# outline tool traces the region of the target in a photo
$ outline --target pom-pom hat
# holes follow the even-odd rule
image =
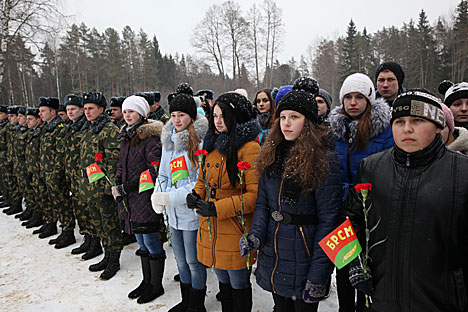
[[[318,109],[315,97],[319,94],[319,88],[318,84],[316,80],[310,77],[301,77],[295,81],[291,91],[284,96],[281,100],[278,107],[276,112],[276,116],[279,117],[282,110],[293,110],[298,112],[304,115],[308,119],[314,123],[314,124],[318,122]]]
[[[439,84],[439,88],[438,89],[441,94],[445,95],[444,102],[448,107],[450,107],[454,101],[455,101],[462,98],[468,98],[468,82],[462,82],[454,84],[451,81],[445,80]]]
[[[170,101],[169,106],[169,112],[171,113],[177,111],[183,112],[187,114],[195,121],[197,113],[197,108],[196,103],[193,97],[193,91],[188,83],[181,83],[177,88],[176,93],[177,95]]]
[[[228,92],[221,95],[216,99],[215,104],[219,103],[223,103],[227,105],[234,115],[235,119],[237,123],[243,123],[247,122],[253,118],[257,117],[258,112],[257,108],[243,95],[239,93],[235,92]]]

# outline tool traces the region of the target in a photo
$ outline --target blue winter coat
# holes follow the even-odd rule
[[[264,289],[270,292],[274,291],[279,295],[289,298],[295,297],[302,299],[304,288],[307,280],[317,284],[325,284],[333,268],[333,264],[317,243],[338,226],[341,202],[343,194],[341,177],[339,173],[339,165],[335,157],[330,157],[330,172],[325,178],[320,188],[306,195],[301,194],[295,207],[282,202],[280,211],[296,214],[317,215],[319,222],[315,225],[302,225],[304,238],[300,230],[300,226],[296,225],[277,223],[270,217],[270,209],[278,210],[278,199],[280,189],[281,179],[264,177],[260,179],[253,223],[249,233],[259,238],[261,242],[258,257],[256,276],[257,283]],[[309,259],[303,239],[307,242],[307,247],[311,255]],[[275,241],[277,247],[275,253]]]
[[[369,143],[367,145],[365,150],[353,149],[348,156],[348,150],[350,150],[354,141],[357,129],[357,125],[358,121],[349,121],[346,116],[340,113],[342,106],[337,107],[332,110],[328,119],[333,132],[333,137],[335,141],[335,150],[338,154],[338,158],[341,164],[341,174],[345,190],[347,190],[350,185],[354,185],[359,164],[362,159],[376,153],[387,149],[393,146],[394,142],[390,123],[391,117],[391,110],[384,100],[381,98],[371,103],[371,109],[372,129]]]
[[[162,192],[168,192],[171,205],[165,207],[168,218],[169,224],[173,229],[182,230],[193,231],[198,229],[199,216],[195,214],[193,210],[188,208],[186,204],[186,195],[190,193],[198,179],[198,168],[193,168],[187,153],[189,141],[189,134],[187,129],[176,133],[171,120],[169,120],[164,127],[161,135],[163,146],[158,178],[161,183]],[[189,178],[185,178],[181,180],[177,181],[176,185],[172,185],[170,162],[183,155],[189,172]],[[208,129],[208,120],[200,114],[197,114],[197,118],[194,123],[194,127],[199,143],[205,135]],[[159,186],[156,181],[155,192],[160,191]],[[201,149],[202,143],[199,146]]]

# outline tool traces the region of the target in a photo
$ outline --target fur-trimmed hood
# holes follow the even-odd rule
[[[230,141],[230,137],[234,137],[233,147],[236,151],[240,148],[246,143],[255,139],[262,130],[260,125],[257,119],[252,119],[244,123],[240,123],[235,125],[234,134],[233,132],[232,136],[227,133],[216,134],[214,129],[210,129],[206,135],[204,141],[203,149],[209,152],[213,151],[216,148],[221,153],[225,155],[229,147]]]
[[[452,143],[447,146],[450,150],[458,151],[466,155],[468,154],[468,131],[466,128],[460,127],[455,127],[454,131],[454,135],[455,139]]]
[[[149,119],[140,125],[135,128],[128,130],[126,125],[122,127],[121,131],[119,135],[119,139],[124,139],[127,137],[130,141],[136,134],[140,140],[144,140],[151,136],[156,136],[161,137],[162,130],[165,125],[160,121],[158,121]]]
[[[332,129],[334,139],[341,139],[345,140],[349,139],[348,134],[348,130],[351,132],[353,139],[357,131],[358,120],[349,121],[349,119],[344,115],[340,113],[343,106],[341,105],[334,108],[330,113],[328,120]],[[386,130],[389,127],[391,118],[391,109],[382,97],[375,100],[376,101],[371,102],[371,109],[372,129],[370,138],[376,137]]]
[[[83,127],[82,130],[88,129],[88,128],[96,134],[100,132],[109,122],[112,122],[111,118],[106,114],[105,115],[104,113],[97,117],[97,118],[94,123],[89,122],[91,121],[86,121],[86,122]]]
[[[164,126],[162,130],[161,137],[161,141],[164,148],[168,151],[184,151],[188,149],[189,143],[189,133],[187,129],[180,132],[175,132],[172,120],[169,120]],[[203,139],[208,129],[208,121],[206,117],[199,113],[198,112],[196,119],[193,124],[196,135],[199,142]]]

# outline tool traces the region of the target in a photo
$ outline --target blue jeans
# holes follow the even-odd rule
[[[191,284],[192,288],[200,290],[206,288],[206,281],[207,277],[206,268],[198,261],[196,243],[198,230],[192,231],[177,230],[171,227],[170,226],[171,235],[170,239],[173,249],[177,264],[181,282],[185,284]]]
[[[246,269],[234,270],[227,270],[215,269],[215,273],[219,281],[224,284],[228,284],[234,289],[243,289],[247,288],[251,286],[250,279],[250,271]]]
[[[142,251],[146,251],[153,255],[158,254],[164,254],[165,252],[161,243],[158,236],[158,233],[148,233],[146,234],[135,234],[136,239],[140,247],[141,252]]]

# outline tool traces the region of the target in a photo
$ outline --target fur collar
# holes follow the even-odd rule
[[[52,132],[55,128],[61,124],[63,124],[63,120],[58,114],[54,119],[45,125],[44,130],[48,132]]]
[[[340,113],[342,106],[341,105],[334,108],[329,115],[328,120],[333,130],[333,138],[338,139],[349,140],[348,128],[352,136],[354,138],[357,131],[358,120],[349,121],[346,116]],[[370,137],[371,138],[378,136],[390,125],[391,115],[391,109],[383,98],[379,98],[372,102],[371,103],[371,109],[372,129]]]
[[[468,131],[466,128],[460,127],[455,127],[454,134],[454,138],[456,134],[457,135],[454,141],[450,144],[447,147],[452,150],[462,152],[463,154],[467,154],[468,152]]]
[[[40,136],[42,132],[43,124],[41,124],[35,129],[34,129],[31,135],[31,137],[35,137],[33,138]]]
[[[171,150],[180,151],[184,151],[188,149],[189,141],[189,133],[186,129],[180,132],[175,132],[173,124],[170,119],[165,125],[162,130],[161,135],[161,139],[163,147],[168,151],[173,151]],[[197,138],[199,142],[203,139],[208,129],[208,121],[206,117],[198,113],[196,119],[194,123],[194,128]]]
[[[2,127],[8,123],[10,121],[7,119],[5,119],[0,122],[0,127]]]
[[[137,125],[137,127],[129,130],[127,130],[127,126],[123,126],[120,133],[119,138],[128,138],[130,141],[134,136],[136,134],[140,140],[144,140],[151,136],[156,136],[160,137],[164,125],[161,121],[157,121],[148,119],[148,120],[144,121],[141,125]]]
[[[224,154],[228,151],[229,145],[232,144],[235,151],[239,150],[244,144],[255,139],[262,130],[259,123],[257,119],[252,119],[249,121],[244,123],[236,124],[235,128],[231,136],[227,133],[216,134],[214,129],[210,129],[206,135],[204,141],[203,149],[207,150],[209,152],[213,151],[216,147],[220,153]]]
[[[106,114],[105,115],[104,113],[97,117],[97,118],[94,123],[87,121],[86,122],[83,127],[82,130],[88,129],[88,128],[96,134],[100,132],[109,122],[112,122],[111,118]]]
[[[82,115],[79,120],[78,120],[75,122],[73,122],[67,126],[68,130],[71,131],[76,132],[82,129],[83,125],[85,124],[87,120],[84,113]]]

